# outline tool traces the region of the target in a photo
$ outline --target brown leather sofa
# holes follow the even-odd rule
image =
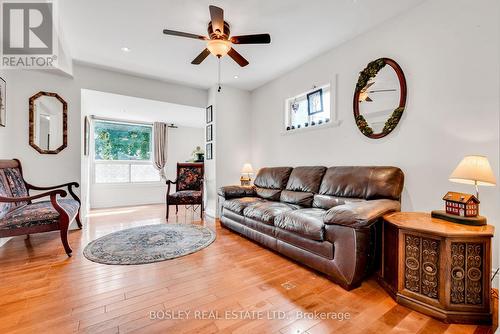
[[[371,270],[376,262],[381,217],[388,212],[400,210],[400,199],[404,181],[404,174],[399,168],[393,167],[315,167],[286,167],[262,168],[258,173],[252,187],[230,186],[220,188],[218,192],[221,206],[220,219],[222,225],[280,253],[323,273],[347,290],[357,287]]]

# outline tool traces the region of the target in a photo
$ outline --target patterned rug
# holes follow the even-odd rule
[[[83,253],[86,258],[94,262],[105,264],[131,265],[158,262],[183,256],[196,252],[210,245],[215,239],[215,233],[208,228],[190,224],[156,224],[131,228],[109,234],[90,242],[85,248]]]

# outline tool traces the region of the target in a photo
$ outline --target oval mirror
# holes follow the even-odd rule
[[[29,144],[41,154],[56,154],[62,151],[67,145],[67,103],[58,94],[45,92],[40,92],[29,99],[29,106],[30,110],[29,121]]]
[[[394,130],[400,120],[405,108],[407,91],[406,82],[402,69],[394,60],[387,58],[381,58],[369,63],[365,69],[360,73],[356,87],[353,103],[356,124],[361,132],[366,136],[370,138],[376,139],[384,137]]]

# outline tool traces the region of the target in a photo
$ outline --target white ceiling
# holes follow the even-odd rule
[[[91,115],[119,120],[146,122],[152,122],[159,121],[169,123],[173,123],[178,126],[204,128],[204,113],[206,109],[158,101],[121,95],[90,90],[82,90],[82,111],[84,115]]]
[[[95,65],[168,81],[181,82],[194,86],[208,88],[217,82],[217,59],[211,55],[199,66],[189,64],[205,47],[204,41],[163,35],[164,28],[205,35],[209,18],[208,5],[213,4],[225,9],[225,19],[231,26],[232,35],[260,33],[271,33],[271,45],[246,45],[234,47],[251,63],[242,69],[228,57],[222,58],[222,82],[236,87],[252,90],[306,61],[330,49],[419,4],[425,0],[254,0],[250,1],[222,0],[207,1],[203,0],[66,0],[60,2],[60,15],[63,31],[73,58],[78,61]],[[126,53],[121,51],[122,46],[130,48],[132,52]],[[238,75],[240,79],[233,79],[234,75]]]

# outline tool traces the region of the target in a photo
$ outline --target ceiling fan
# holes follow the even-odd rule
[[[234,36],[230,37],[230,26],[224,19],[224,10],[216,6],[210,5],[209,8],[211,18],[211,22],[208,23],[208,33],[209,37],[188,33],[166,29],[162,30],[164,34],[169,35],[197,39],[207,41],[207,46],[190,64],[199,65],[210,53],[219,58],[228,55],[237,63],[242,67],[243,67],[249,64],[249,62],[231,46],[234,44],[268,44],[271,42],[271,38],[269,34],[261,34]]]

